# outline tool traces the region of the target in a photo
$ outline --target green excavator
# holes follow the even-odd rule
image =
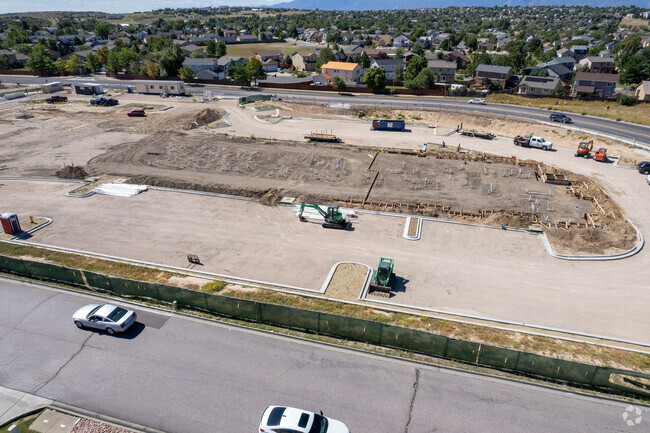
[[[318,211],[323,217],[324,221],[321,225],[325,228],[330,228],[348,230],[351,224],[348,216],[344,216],[339,210],[339,206],[335,204],[330,204],[325,212],[318,204],[309,204],[305,202],[302,202],[299,214],[300,221],[307,221],[307,218],[303,216],[303,213],[306,208],[312,208]]]

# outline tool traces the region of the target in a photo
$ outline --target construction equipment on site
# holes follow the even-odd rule
[[[374,275],[373,281],[369,286],[369,293],[377,292],[382,296],[389,297],[392,287],[393,271],[394,261],[393,259],[381,257]]]
[[[593,140],[591,140],[587,142],[584,141],[579,143],[579,145],[575,155],[577,157],[581,157],[588,158],[591,156],[591,152],[593,147]]]
[[[606,162],[608,161],[607,154],[607,148],[601,147],[599,150],[594,153],[594,159],[595,161]]]
[[[299,214],[300,221],[304,222],[308,220],[303,215],[305,208],[312,208],[318,211],[323,217],[325,221],[321,224],[325,228],[330,228],[348,230],[351,224],[348,216],[344,216],[339,209],[339,205],[335,204],[330,204],[325,212],[318,204],[309,204],[305,202],[302,202]]]
[[[342,140],[333,134],[315,132],[311,132],[311,134],[304,137],[306,139],[310,141],[336,143],[340,143]]]

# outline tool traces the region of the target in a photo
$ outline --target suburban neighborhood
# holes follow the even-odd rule
[[[385,94],[405,89],[419,90],[423,95],[428,90],[443,89],[446,95],[469,96],[498,92],[524,96],[551,96],[566,98],[618,100],[627,104],[644,100],[643,84],[649,80],[650,27],[624,24],[643,20],[644,10],[632,7],[589,9],[578,7],[555,7],[475,9],[482,17],[480,25],[458,22],[450,25],[449,15],[453,12],[468,17],[474,8],[429,10],[426,21],[437,22],[437,27],[411,18],[412,26],[398,26],[399,22],[410,17],[411,11],[401,11],[382,17],[380,24],[364,25],[362,19],[354,27],[347,13],[317,12],[319,20],[330,23],[327,27],[309,27],[314,14],[263,16],[263,10],[241,7],[177,9],[175,19],[158,18],[151,23],[134,24],[121,22],[126,17],[105,15],[103,20],[65,17],[55,20],[4,16],[0,34],[0,71],[35,71],[53,74],[91,74],[102,73],[151,79],[171,77],[184,80],[242,85],[267,82],[285,86],[312,84],[316,89],[364,89]],[[543,29],[526,21],[533,16],[544,16],[549,26]],[[240,20],[230,16],[240,12]],[[605,18],[595,23],[595,15]]]

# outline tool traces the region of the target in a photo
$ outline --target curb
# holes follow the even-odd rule
[[[74,416],[85,418],[110,424],[137,432],[156,433],[167,433],[160,430],[129,422],[88,410],[57,401],[53,401],[48,407],[62,411]]]
[[[363,294],[366,289],[368,285],[370,276],[372,272],[372,268],[365,264],[356,262],[348,261],[342,261],[333,265],[326,278],[322,286],[321,291],[324,294],[332,279],[335,272],[339,265],[344,264],[351,264],[364,266],[368,269],[363,287],[360,295],[358,299],[361,299],[361,295]]]

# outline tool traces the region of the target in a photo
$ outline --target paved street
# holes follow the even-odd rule
[[[642,423],[631,430],[625,424],[621,415],[629,404],[571,394],[536,386],[395,360],[246,329],[137,308],[140,321],[126,335],[118,337],[77,329],[72,323],[71,315],[78,307],[94,301],[89,296],[45,288],[37,285],[0,279],[0,385],[172,433],[230,433],[255,431],[262,411],[268,404],[286,404],[323,412],[346,423],[353,432],[554,432],[596,432],[646,431],[650,423],[650,413],[644,412]]]
[[[253,92],[236,87],[192,85],[191,92],[195,94],[201,94],[206,90],[212,90],[217,95],[228,97],[237,97],[260,93],[276,95],[290,101],[323,102],[335,102],[355,104],[363,104],[393,107],[425,107],[437,109],[448,109],[478,112],[484,112],[537,120],[548,121],[548,111],[531,107],[507,105],[507,104],[470,105],[464,100],[422,97],[395,96],[368,96],[354,95],[346,96],[333,93],[327,93],[284,91],[280,89],[263,89]],[[582,128],[635,142],[643,145],[650,146],[650,127],[595,117],[572,115],[574,122],[572,126],[578,128]],[[117,80],[99,76],[95,77],[47,78],[49,82],[57,80],[70,85],[91,82],[102,84],[107,87],[125,89],[129,86],[135,86],[135,81]],[[8,83],[41,84],[45,82],[46,78],[23,76],[0,76],[1,80]]]

